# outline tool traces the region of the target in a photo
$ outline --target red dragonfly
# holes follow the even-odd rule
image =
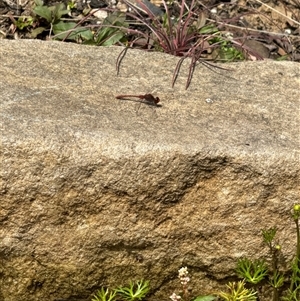
[[[160,100],[158,97],[155,97],[151,94],[146,94],[142,95],[119,95],[115,97],[118,99],[125,99],[133,97],[135,98],[139,98],[141,101],[142,102],[149,105],[155,106],[159,107],[157,106],[161,106],[157,104],[161,101]]]

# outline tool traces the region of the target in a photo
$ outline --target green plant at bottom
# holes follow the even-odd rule
[[[268,272],[267,266],[264,260],[258,260],[252,261],[247,258],[242,258],[244,259],[239,259],[237,265],[237,273],[244,278],[250,283],[255,284],[259,283],[260,281],[264,279]]]
[[[240,259],[237,264],[237,272],[239,276],[243,278],[243,280],[253,285],[257,286],[258,284],[265,285],[266,283],[261,284],[263,279],[268,278],[267,284],[271,285],[273,290],[272,301],[277,301],[281,300],[288,301],[300,301],[300,229],[299,225],[300,213],[300,204],[294,204],[292,211],[292,217],[296,225],[296,254],[291,266],[291,273],[283,274],[280,270],[278,265],[281,246],[274,241],[277,229],[273,228],[262,230],[263,241],[267,244],[271,258],[271,266],[268,268],[264,260],[258,260],[252,261],[246,258],[244,259]],[[282,289],[283,285],[290,283],[289,289],[285,291]]]
[[[146,295],[149,291],[150,289],[149,285],[149,281],[140,280],[135,282],[130,281],[129,286],[125,287],[119,287],[116,291],[119,296],[125,300],[132,301],[138,300],[142,300]]]
[[[221,292],[217,294],[224,300],[229,301],[253,301],[257,300],[256,293],[256,292],[251,289],[249,289],[245,288],[245,284],[244,279],[243,281],[235,282],[230,282],[226,285],[229,291],[228,293],[224,292]]]
[[[116,292],[114,291],[109,291],[109,289],[104,290],[104,288],[101,288],[101,290],[98,290],[96,294],[94,296],[92,300],[93,301],[113,301],[116,295]]]
[[[115,301],[119,300],[134,301],[139,301],[143,300],[150,289],[149,285],[149,281],[139,280],[141,281],[136,281],[134,282],[130,281],[129,286],[121,287],[111,290],[102,288],[96,292],[96,293],[91,301]]]
[[[179,300],[186,301],[190,301],[188,300],[195,301],[212,301],[216,299],[216,297],[211,295],[201,296],[197,296],[196,298],[192,298],[192,300],[189,296],[188,284],[190,281],[189,273],[187,267],[183,267],[178,270],[178,277],[180,281],[181,285],[181,291],[179,295],[177,295],[174,291],[170,298],[173,301],[181,301]]]
[[[20,16],[16,22],[15,20],[15,25],[18,29],[22,30],[33,25],[34,19],[30,16],[21,16],[21,18]]]
[[[296,225],[297,244],[296,249],[296,254],[291,266],[291,275],[281,273],[278,266],[279,254],[281,250],[281,246],[274,242],[276,232],[276,228],[267,229],[262,231],[264,242],[268,245],[271,256],[271,266],[269,270],[264,260],[256,260],[252,261],[246,258],[239,260],[237,266],[237,272],[244,280],[237,282],[229,282],[226,286],[228,290],[224,293],[223,291],[204,296],[191,297],[188,286],[190,279],[187,267],[183,267],[178,270],[181,287],[179,294],[173,293],[169,298],[173,301],[213,301],[219,298],[226,301],[255,301],[258,297],[258,292],[253,289],[261,285],[269,284],[273,288],[272,301],[300,301],[300,228],[299,224],[300,216],[300,204],[293,205],[292,217]],[[92,301],[140,301],[144,299],[149,290],[149,281],[140,280],[135,282],[130,282],[128,287],[120,287],[111,291],[102,289],[97,292]],[[290,286],[286,291],[282,291],[283,285],[289,281]],[[250,288],[244,287],[248,281],[254,288]]]

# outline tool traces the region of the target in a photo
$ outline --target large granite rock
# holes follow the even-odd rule
[[[177,269],[188,265],[192,278],[193,293],[203,294],[221,287],[234,272],[236,260],[244,255],[253,258],[266,255],[268,250],[262,243],[260,229],[278,225],[278,240],[283,243],[283,253],[286,261],[292,258],[296,242],[293,223],[290,217],[291,206],[299,200],[299,105],[299,64],[287,62],[248,62],[230,65],[231,71],[214,72],[198,64],[189,90],[184,90],[189,62],[184,63],[174,89],[170,88],[172,76],[178,58],[163,54],[129,50],[120,67],[120,76],[116,77],[115,64],[120,48],[98,48],[55,42],[0,40],[1,140],[0,271],[0,300],[10,301],[71,300],[89,300],[92,293],[102,286],[117,286],[141,278],[150,280],[153,289],[149,301],[166,301],[177,286]],[[161,100],[162,107],[153,107],[135,102],[115,99],[115,95],[127,93],[146,94],[155,89]]]

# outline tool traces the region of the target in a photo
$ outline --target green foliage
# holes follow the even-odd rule
[[[256,291],[255,293],[252,289],[248,289],[243,286],[245,285],[244,281],[240,281],[237,283],[233,282],[226,285],[229,291],[228,293],[226,292],[221,292],[218,294],[223,300],[230,301],[252,301],[257,300],[256,295]]]
[[[270,244],[272,243],[274,239],[277,232],[277,228],[275,226],[274,228],[266,229],[262,229],[262,235],[265,243],[269,245]]]
[[[77,24],[73,22],[63,22],[61,21],[53,25],[53,31],[55,35],[55,39],[64,40],[71,40],[75,41],[84,40],[84,41],[93,39],[94,36],[91,30],[85,28],[79,27],[77,27]]]
[[[193,299],[190,299],[189,294],[188,285],[190,281],[189,273],[187,267],[183,267],[178,270],[178,276],[181,286],[181,293],[182,294],[178,295],[174,292],[170,297],[171,300],[173,301],[177,301],[181,300],[186,301],[192,300],[190,301],[212,301],[216,299],[216,297],[211,295],[199,296]]]
[[[118,12],[114,12],[110,14],[104,20],[95,34],[91,31],[90,26],[82,27],[77,24],[73,22],[63,22],[61,21],[53,25],[53,31],[55,35],[54,37],[55,39],[66,40],[83,41],[83,44],[103,46],[110,46],[115,44],[120,41],[125,42],[126,40],[126,28],[130,25],[125,22],[125,14]]]
[[[224,40],[221,44],[218,53],[219,59],[226,62],[230,62],[244,60],[244,57],[242,53],[234,47],[228,41]]]
[[[113,301],[116,295],[116,291],[109,291],[109,289],[104,290],[104,288],[101,288],[101,290],[98,290],[96,294],[94,296],[92,300],[93,301]]]
[[[138,300],[142,300],[150,290],[149,283],[149,281],[140,280],[135,282],[130,281],[129,286],[125,287],[120,287],[116,289],[116,291],[118,295],[119,296],[125,300],[132,301]]]
[[[221,39],[221,35],[216,26],[206,24],[207,20],[204,13],[200,10],[197,1],[193,0],[189,2],[185,0],[181,0],[179,7],[180,12],[178,17],[174,19],[168,7],[167,3],[163,0],[163,4],[165,9],[165,14],[160,18],[155,15],[147,6],[143,6],[143,10],[145,11],[149,18],[145,18],[133,4],[128,0],[124,0],[127,6],[131,8],[134,13],[127,13],[127,15],[136,20],[147,29],[143,31],[137,30],[133,31],[135,36],[140,36],[140,39],[136,38],[128,44],[132,47],[137,44],[144,49],[153,49],[173,55],[181,57],[178,62],[175,68],[172,81],[172,88],[174,85],[183,62],[187,58],[191,58],[188,76],[186,83],[186,90],[191,82],[194,69],[198,61],[203,64],[221,69],[225,69],[224,68],[213,65],[207,61],[203,62],[203,54],[212,49],[220,48],[220,56],[227,61],[242,59],[242,55],[239,51],[232,47],[230,43],[224,38]],[[124,57],[125,49],[119,56],[117,60],[117,71],[118,73],[121,60],[120,57]],[[215,34],[216,30],[220,37],[216,42],[214,42]]]
[[[125,38],[126,33],[126,30],[123,30],[129,27],[129,24],[124,20],[126,19],[125,14],[117,12],[115,12],[111,14],[103,21],[103,23],[95,36],[95,39],[94,44],[104,46],[111,46]]]
[[[284,282],[284,275],[280,273],[280,272],[276,270],[269,281],[270,285],[274,288],[277,289],[283,286]]]
[[[296,254],[291,266],[291,273],[284,274],[279,271],[278,263],[279,261],[279,253],[281,250],[281,246],[275,242],[275,238],[277,231],[276,227],[268,229],[263,229],[262,232],[263,239],[267,246],[268,246],[271,257],[271,267],[267,268],[264,260],[256,260],[253,262],[246,258],[238,261],[237,273],[245,280],[256,285],[268,275],[268,282],[273,289],[273,295],[272,300],[277,301],[281,300],[288,301],[300,301],[300,229],[299,225],[300,213],[300,204],[295,204],[293,207],[291,216],[295,223],[296,227]],[[279,290],[285,285],[285,279],[288,279],[290,286],[286,292]]]
[[[130,281],[129,286],[121,287],[111,290],[102,288],[96,292],[96,293],[91,301],[115,301],[119,300],[134,301],[139,301],[143,300],[150,289],[149,285],[149,281],[140,280],[140,281],[131,282]]]
[[[219,32],[218,28],[213,24],[208,24],[204,26],[199,29],[199,33],[202,34],[214,34]]]
[[[33,12],[38,16],[45,20],[46,24],[45,26],[41,26],[35,29],[31,32],[32,37],[37,37],[38,34],[40,34],[46,30],[50,28],[50,32],[49,37],[51,33],[53,25],[59,22],[62,16],[69,13],[69,10],[65,9],[65,7],[63,3],[59,3],[54,6],[50,6],[50,7],[42,5],[44,4],[42,0],[35,0],[35,2],[36,6],[34,7]]]
[[[19,17],[17,21],[16,20],[15,25],[18,29],[22,30],[27,27],[32,26],[34,21],[32,17],[28,16],[23,16]]]
[[[67,5],[67,9],[70,10],[75,9],[77,6],[76,0],[70,0],[72,1],[68,1]]]
[[[34,13],[40,17],[44,20],[46,24],[42,26],[35,28],[31,33],[32,37],[35,37],[40,34],[47,30],[50,30],[49,36],[51,36],[52,30],[55,35],[55,38],[61,40],[71,40],[79,42],[81,40],[88,40],[93,39],[93,34],[90,29],[79,27],[76,23],[72,22],[65,22],[60,20],[62,16],[70,13],[70,10],[65,8],[65,6],[63,3],[59,3],[53,6],[48,7],[43,5],[44,4],[42,0],[35,0],[36,7],[33,9]]]
[[[268,272],[267,266],[264,260],[256,260],[252,261],[246,258],[242,258],[244,259],[239,259],[237,264],[237,268],[236,270],[238,274],[239,275],[247,281],[253,284],[257,284],[258,283],[262,280],[264,279]]]
[[[218,55],[215,55],[215,60],[219,61],[228,62],[238,61],[243,60],[245,59],[242,52],[238,50],[238,49],[234,47],[231,41],[232,37],[229,36],[231,35],[223,36],[221,32],[215,31],[213,32],[214,36],[209,42],[212,46],[213,45],[217,46],[215,50],[217,50],[214,52]],[[211,29],[214,30],[214,28]]]
[[[299,300],[300,294],[300,286],[299,286],[294,289],[288,289],[288,291],[287,291],[285,296],[283,297],[282,298],[283,301],[299,301],[300,299]]]
[[[65,5],[63,3],[59,3],[53,6],[48,7],[43,5],[44,4],[42,0],[35,0],[36,7],[33,9],[34,13],[43,18],[50,24],[54,24],[60,20],[62,16],[69,13],[69,10],[65,9]]]
[[[183,267],[178,270],[178,277],[181,285],[180,294],[173,293],[169,298],[173,301],[213,301],[219,298],[226,301],[253,301],[257,300],[258,291],[253,290],[261,283],[271,285],[273,292],[272,301],[300,301],[300,232],[299,228],[300,210],[300,204],[295,204],[291,215],[296,225],[297,243],[297,249],[295,258],[292,263],[291,268],[291,272],[286,275],[280,272],[277,265],[278,257],[281,247],[275,243],[275,239],[277,228],[263,229],[262,232],[263,240],[268,245],[271,256],[271,268],[268,268],[265,260],[259,259],[252,261],[246,258],[238,260],[236,272],[244,279],[238,282],[230,282],[226,285],[227,291],[218,292],[213,295],[198,296],[191,298],[188,286],[190,279],[187,267]],[[130,282],[128,286],[118,288],[111,291],[103,288],[94,295],[92,301],[140,301],[144,299],[149,290],[149,281],[142,281]],[[290,282],[290,288],[284,291],[278,289],[283,288],[287,278]],[[253,287],[248,289],[245,282],[249,282]],[[261,282],[266,278],[268,281]]]
[[[300,259],[296,257],[295,258],[292,263],[291,270],[292,268],[292,273],[290,287],[287,293],[286,298],[285,300],[289,301],[300,300],[300,266],[299,268],[300,263]]]

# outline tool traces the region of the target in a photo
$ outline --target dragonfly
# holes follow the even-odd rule
[[[160,105],[158,104],[160,101],[159,97],[156,97],[151,94],[137,95],[127,94],[123,94],[125,95],[117,95],[116,98],[119,99],[137,98],[143,103],[154,106],[159,107]]]

